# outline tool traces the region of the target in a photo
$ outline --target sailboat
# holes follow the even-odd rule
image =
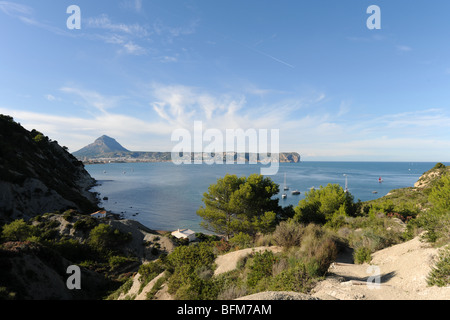
[[[381,183],[383,182],[383,179],[380,177],[379,176],[378,182]]]
[[[289,188],[286,183],[286,174],[285,172],[284,181],[284,189],[285,191],[289,190]]]

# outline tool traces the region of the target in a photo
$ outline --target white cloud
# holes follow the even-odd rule
[[[130,41],[123,45],[123,47],[126,53],[134,55],[143,55],[147,53],[146,49],[136,44],[131,41]]]
[[[194,121],[204,121],[208,127],[221,129],[234,128],[240,121],[237,112],[242,109],[245,103],[245,99],[239,95],[234,96],[225,94],[217,96],[194,87],[179,85],[164,85],[154,84],[152,87],[152,95],[154,100],[150,103],[153,108],[160,117],[172,125],[184,128],[189,128],[193,126]],[[250,121],[247,125],[251,125]]]

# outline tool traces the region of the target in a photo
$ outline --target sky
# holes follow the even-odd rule
[[[450,161],[450,1],[370,0],[245,0],[157,0],[74,0],[0,1],[0,113],[11,115],[28,130],[36,129],[75,152],[104,134],[113,137],[127,149],[135,151],[171,151],[177,142],[170,141],[172,133],[180,127],[192,132],[195,121],[201,121],[205,129],[217,129],[225,134],[227,129],[279,130],[281,152],[298,152],[305,161]],[[374,13],[366,11],[371,4],[380,7],[380,29],[368,29],[367,22]],[[68,29],[73,12],[66,9],[73,4],[80,8],[80,29]]]

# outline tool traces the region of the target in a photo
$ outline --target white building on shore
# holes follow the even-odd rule
[[[107,216],[107,212],[105,210],[101,210],[96,212],[92,214],[91,213],[91,217],[99,219],[106,218]]]
[[[177,230],[172,232],[171,234],[175,237],[179,239],[181,238],[185,239],[189,239],[187,240],[192,241],[196,240],[195,233],[195,232],[189,229],[179,229]]]

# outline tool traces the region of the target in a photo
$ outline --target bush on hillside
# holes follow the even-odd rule
[[[282,221],[276,228],[273,234],[272,238],[276,245],[288,248],[300,245],[304,227],[300,224],[292,220]]]
[[[423,227],[426,232],[424,236],[427,241],[437,243],[446,243],[450,242],[450,174],[445,174],[436,184],[431,190],[429,197],[429,200],[432,205],[431,209],[424,213],[418,218],[418,222],[421,227]]]
[[[232,238],[229,241],[232,246],[238,249],[242,249],[251,247],[253,244],[253,237],[248,234],[241,232],[238,234],[237,234]]]
[[[450,285],[450,247],[446,247],[440,251],[439,259],[435,266],[430,273],[427,280],[429,286],[434,286],[445,287]]]
[[[22,219],[13,221],[9,224],[3,226],[2,234],[3,238],[7,241],[25,241],[31,237],[36,234],[36,228],[28,224]]]
[[[354,259],[354,263],[358,264],[369,263],[370,263],[371,259],[372,259],[371,254],[372,253],[370,249],[366,247],[360,247],[354,251],[353,257]]]
[[[89,235],[89,244],[93,247],[101,250],[106,249],[115,249],[119,246],[122,245],[131,240],[131,234],[125,234],[107,224],[101,224],[96,227],[92,229]]]
[[[342,187],[337,184],[329,184],[325,187],[320,186],[320,189],[313,189],[305,193],[305,199],[300,200],[298,206],[294,208],[295,212],[294,219],[298,222],[306,224],[313,223],[322,225],[331,220],[335,214],[350,216],[354,216],[357,214],[360,203],[354,203],[354,198],[349,192],[345,192]]]

